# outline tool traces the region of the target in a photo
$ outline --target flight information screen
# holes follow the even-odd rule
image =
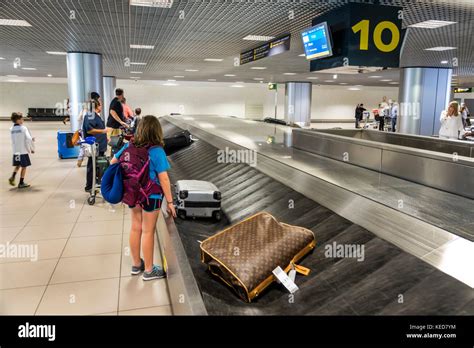
[[[304,47],[305,51],[306,59],[310,60],[322,58],[332,56],[332,49],[330,37],[328,27],[326,22],[324,22],[305,30],[301,33]]]
[[[270,57],[284,52],[289,50],[290,48],[291,35],[290,34],[274,39],[259,46],[250,50],[245,51],[240,54],[240,65],[259,60],[263,58]]]

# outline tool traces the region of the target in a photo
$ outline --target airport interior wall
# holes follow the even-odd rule
[[[143,81],[117,80],[117,87],[124,88],[128,103],[134,108],[140,106],[145,114],[163,115],[171,113],[194,114],[214,114],[253,118],[274,117],[274,92],[268,90],[266,83],[242,84],[244,88],[231,88],[229,83],[211,82],[177,82],[178,86],[164,86],[165,81]],[[353,119],[355,106],[362,102],[370,109],[376,106],[384,96],[395,99],[398,97],[398,87],[371,87],[363,86],[358,90],[348,90],[348,86],[323,86],[313,85],[312,119],[325,119],[330,120]],[[0,82],[0,116],[6,117],[13,111],[21,111],[26,114],[28,107],[55,107],[56,103],[62,103],[67,97],[67,79],[51,78],[54,83],[34,82]],[[284,118],[284,110],[285,88],[281,83],[278,87],[278,118]]]

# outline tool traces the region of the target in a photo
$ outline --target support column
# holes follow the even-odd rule
[[[408,67],[400,69],[399,109],[398,132],[403,133],[430,136],[438,134],[440,126],[439,118],[441,113],[448,105],[451,92],[451,84],[452,68]]]
[[[288,124],[295,124],[304,127],[310,127],[311,119],[311,109],[312,87],[312,82],[287,82],[285,85],[285,119]]]
[[[74,131],[78,130],[80,126],[78,122],[79,115],[85,103],[89,101],[91,92],[98,92],[102,97],[103,93],[102,78],[103,74],[102,67],[102,55],[98,53],[76,52],[67,52],[68,91],[70,104],[70,114],[71,130]]]
[[[102,99],[103,103],[102,110],[102,119],[107,120],[109,113],[109,109],[111,101],[115,98],[116,81],[116,77],[114,76],[103,76],[103,94]]]

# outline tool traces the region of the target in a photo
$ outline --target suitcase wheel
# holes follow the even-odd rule
[[[186,211],[182,210],[178,210],[178,217],[184,220],[185,218],[186,220]]]
[[[213,217],[216,221],[220,221],[222,217],[222,215],[220,211],[217,211],[213,212]]]
[[[88,204],[90,205],[94,205],[95,203],[95,198],[94,196],[90,196],[87,200]]]

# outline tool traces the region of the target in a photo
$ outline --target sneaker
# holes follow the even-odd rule
[[[91,186],[90,188],[88,187],[86,187],[84,188],[85,192],[90,193],[92,190]]]
[[[23,182],[24,183],[20,183],[18,186],[19,189],[26,188],[30,187],[30,185]]]
[[[164,271],[160,266],[155,265],[154,264],[151,272],[144,272],[142,278],[145,281],[156,279],[164,278],[166,277],[166,273]]]
[[[15,186],[15,178],[11,177],[9,179],[9,183],[11,186]]]
[[[145,260],[141,259],[141,265],[139,267],[133,266],[132,265],[131,273],[132,275],[136,275],[144,271],[145,270],[145,266],[144,261]]]
[[[83,162],[82,158],[81,160],[78,160],[77,163],[77,167],[81,167]]]

